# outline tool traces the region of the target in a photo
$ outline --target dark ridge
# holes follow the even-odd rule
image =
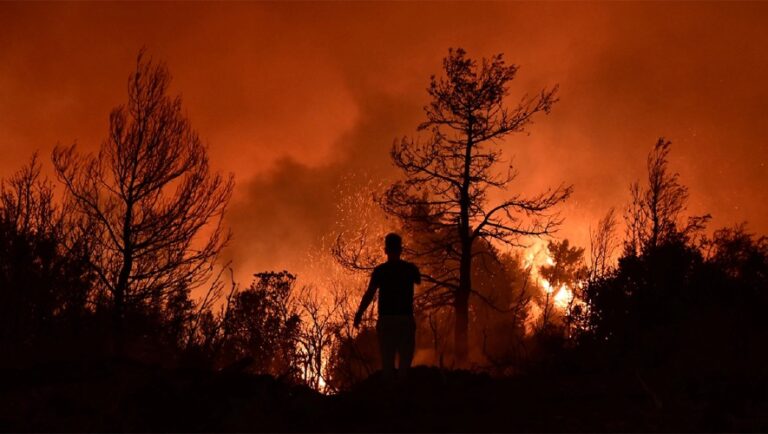
[[[466,371],[447,371],[421,365],[412,369],[407,380],[386,384],[378,372],[341,394],[325,396],[307,387],[289,384],[269,376],[227,371],[168,369],[127,360],[104,361],[3,371],[0,392],[0,430],[8,432],[416,432],[636,432],[683,431],[766,431],[768,422],[765,378],[748,382],[730,378],[712,378],[704,382],[686,382],[678,393],[653,389],[660,380],[621,370],[596,374],[538,373],[502,378]]]

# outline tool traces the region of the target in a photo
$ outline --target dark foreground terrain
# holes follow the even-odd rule
[[[723,377],[666,379],[648,374],[617,372],[596,374],[583,372],[535,373],[500,379],[465,371],[448,371],[416,366],[407,383],[393,390],[383,387],[377,374],[357,386],[354,390],[333,396],[324,396],[306,387],[286,385],[270,377],[238,373],[164,369],[126,361],[70,365],[42,366],[32,369],[3,371],[0,389],[0,431],[148,432],[153,431],[444,431],[454,432],[497,431],[768,431],[768,404],[765,381],[744,375],[741,380]]]

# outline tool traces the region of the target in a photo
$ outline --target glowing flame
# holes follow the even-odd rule
[[[574,290],[565,283],[555,288],[547,279],[541,276],[540,271],[541,267],[555,265],[555,260],[550,254],[545,241],[539,240],[526,251],[523,263],[526,269],[529,270],[531,282],[543,292],[545,302],[535,302],[531,303],[528,321],[526,327],[529,333],[535,330],[546,308],[542,303],[552,303],[548,305],[558,313],[565,314],[575,304],[579,304],[579,300],[575,295]],[[574,285],[580,286],[581,282],[573,282]]]
[[[320,370],[318,378],[318,388],[320,392],[324,393],[328,391],[328,386],[325,380],[325,376],[328,369],[329,361],[329,356],[326,354],[324,354],[321,359],[321,363]]]
[[[554,305],[562,309],[567,309],[572,300],[573,300],[574,296],[573,292],[564,284],[563,284],[555,295],[554,298]]]
[[[567,309],[574,297],[574,292],[565,284],[561,284],[560,288],[553,288],[547,279],[540,278],[540,284],[544,291],[551,296],[555,306],[563,310]]]

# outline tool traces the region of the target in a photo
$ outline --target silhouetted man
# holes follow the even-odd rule
[[[385,252],[388,258],[386,262],[379,265],[373,270],[368,288],[363,297],[354,319],[354,326],[359,327],[363,314],[373,300],[377,289],[379,291],[377,332],[378,336],[383,372],[386,378],[391,378],[394,368],[395,355],[399,354],[399,376],[404,376],[411,364],[415,346],[415,323],[413,315],[413,305],[414,285],[421,282],[419,269],[413,264],[400,259],[402,248],[402,239],[398,234],[390,233],[385,238]]]

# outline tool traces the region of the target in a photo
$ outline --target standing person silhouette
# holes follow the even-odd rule
[[[411,364],[415,347],[415,333],[416,327],[413,314],[414,284],[421,284],[420,270],[415,265],[400,258],[402,251],[402,239],[397,233],[389,233],[385,238],[385,252],[388,260],[374,268],[368,287],[362,299],[354,319],[354,326],[358,328],[363,315],[375,296],[376,290],[379,290],[377,331],[384,378],[391,379],[394,369],[395,354],[399,355],[398,377],[404,378]]]

